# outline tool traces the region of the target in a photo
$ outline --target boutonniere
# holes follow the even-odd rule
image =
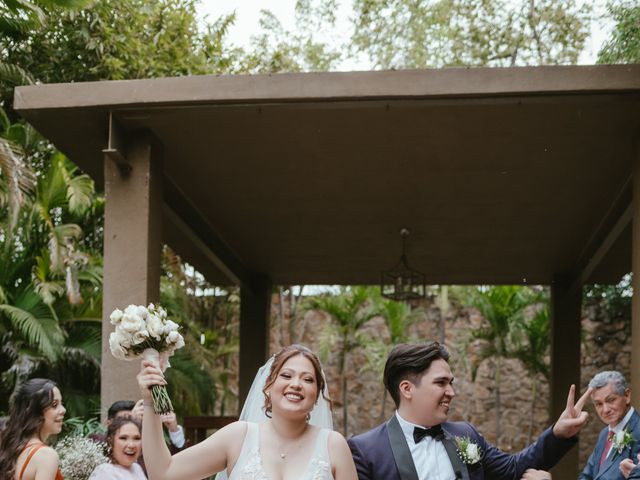
[[[611,438],[612,444],[612,448],[615,448],[619,454],[633,442],[633,438],[631,434],[625,429],[624,429],[614,434],[613,432],[611,433],[612,439]]]
[[[477,444],[471,441],[469,437],[455,437],[455,441],[457,445],[459,455],[464,464],[472,465],[480,461],[481,457],[481,450]]]

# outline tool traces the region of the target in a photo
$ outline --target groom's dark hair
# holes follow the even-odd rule
[[[434,360],[441,359],[447,361],[450,356],[446,347],[438,342],[432,342],[425,344],[398,344],[390,353],[385,364],[384,375],[384,385],[394,401],[397,408],[400,404],[400,398],[399,385],[402,381],[407,380],[418,386],[424,373],[431,365]]]

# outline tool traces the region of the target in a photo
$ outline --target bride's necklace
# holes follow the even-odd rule
[[[279,456],[282,461],[286,460],[287,456],[292,453],[298,450],[302,442],[302,438],[306,432],[306,429],[301,436],[294,440],[287,443],[278,442],[278,446],[277,451],[279,451]]]

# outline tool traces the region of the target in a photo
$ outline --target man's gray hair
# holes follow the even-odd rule
[[[629,388],[629,386],[624,376],[619,371],[604,371],[596,374],[589,383],[589,388],[598,389],[605,387],[612,382],[615,393],[619,395],[623,395],[625,391]]]

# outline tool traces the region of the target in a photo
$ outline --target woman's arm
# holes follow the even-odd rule
[[[352,455],[346,441],[342,435],[334,431],[330,433],[328,445],[330,458],[333,472],[333,476],[335,480],[356,480],[358,479],[356,470]]]
[[[152,363],[143,360],[142,369],[138,377],[138,381],[145,406],[143,418],[142,439],[145,462],[149,478],[156,480],[198,480],[212,475],[226,468],[230,451],[235,451],[237,446],[244,441],[247,425],[243,422],[236,422],[221,429],[202,442],[178,453],[172,457],[164,440],[161,417],[153,411],[150,387],[153,385],[166,384],[161,371],[154,367]]]
[[[43,447],[38,450],[32,459],[35,469],[35,473],[34,480],[54,480],[58,469],[59,459],[57,452],[53,448],[47,447]]]

